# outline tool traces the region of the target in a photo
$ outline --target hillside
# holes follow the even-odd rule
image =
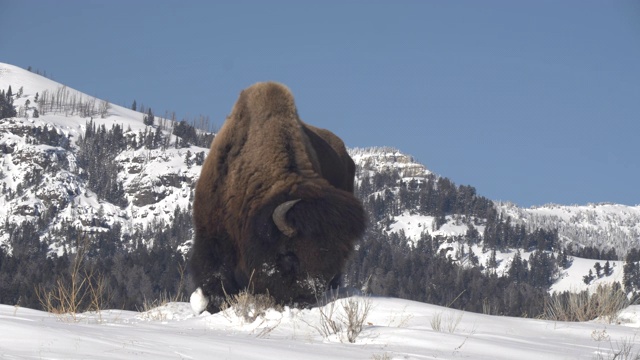
[[[46,78],[11,65],[0,63],[0,89],[5,97],[10,87],[15,115],[0,119],[0,188],[0,303],[38,305],[37,287],[48,290],[61,279],[67,282],[65,270],[79,261],[87,273],[103,275],[111,290],[111,303],[131,310],[148,298],[157,298],[164,294],[186,297],[192,291],[185,262],[192,238],[190,206],[197,177],[213,135],[196,129],[184,121],[178,122],[153,116],[151,109],[128,109],[87,95]],[[542,313],[544,305],[540,299],[552,292],[594,290],[598,285],[619,282],[630,293],[640,287],[640,273],[634,256],[625,274],[624,255],[640,246],[640,207],[613,205],[557,206],[523,209],[511,204],[498,204],[478,194],[471,185],[458,185],[444,176],[435,174],[410,156],[391,148],[349,149],[357,165],[356,194],[363,201],[371,223],[345,274],[345,285],[367,289],[370,293],[452,306],[471,311],[517,315]],[[600,250],[594,259],[580,259],[581,251],[592,246]],[[605,265],[603,256],[611,256],[607,272],[595,268]],[[38,264],[44,263],[54,270],[42,274]],[[618,255],[604,253],[614,245]],[[585,282],[589,270],[598,275]],[[527,298],[539,299],[524,304]]]
[[[510,203],[501,203],[497,206],[505,216],[510,216],[516,221],[523,224],[530,228],[558,229],[559,234],[565,245],[572,244],[577,247],[582,246],[591,246],[601,249],[615,249],[620,254],[626,254],[629,250],[640,246],[640,205],[634,206],[629,206],[614,204],[598,204],[576,205],[570,206],[551,204],[543,206],[528,208],[520,208]]]
[[[119,223],[123,235],[130,235],[137,230],[143,230],[156,223],[170,223],[176,208],[186,210],[200,169],[199,165],[187,166],[187,154],[191,164],[197,153],[203,153],[208,149],[191,146],[173,147],[178,138],[172,134],[175,123],[164,121],[164,126],[151,127],[144,124],[144,114],[99,100],[40,76],[10,65],[0,64],[0,89],[11,87],[22,90],[22,94],[13,101],[19,113],[25,116],[0,120],[0,147],[4,155],[0,166],[3,195],[0,199],[0,217],[8,220],[0,230],[0,244],[8,242],[7,224],[20,224],[26,221],[33,221],[45,214],[48,231],[42,232],[41,241],[46,238],[53,250],[62,252],[65,239],[51,234],[69,224],[84,232],[98,232]],[[123,188],[126,205],[116,205],[97,195],[87,184],[87,169],[78,164],[80,148],[78,141],[86,136],[89,121],[95,128],[109,131],[118,126],[127,140],[142,144],[149,135],[159,130],[168,146],[152,148],[144,147],[130,147],[119,152],[114,158],[116,178]],[[36,109],[42,107],[43,94],[54,94],[54,98],[66,97],[47,111],[40,110],[37,118],[33,116]],[[77,108],[86,108],[82,105],[90,104],[95,111],[79,114]],[[107,109],[102,114],[99,109]]]
[[[632,206],[613,204],[564,205],[552,204],[528,208],[519,207],[513,203],[495,202],[495,207],[501,215],[511,217],[513,223],[523,224],[529,229],[557,229],[564,246],[571,244],[576,248],[590,246],[605,250],[614,248],[622,257],[630,249],[640,247],[640,205]],[[431,177],[439,177],[412,157],[392,148],[381,147],[366,149],[351,149],[350,153],[361,170],[360,175],[367,169],[369,177],[379,173],[398,173],[397,181],[407,183],[413,182],[418,187]],[[418,209],[406,207],[401,214],[392,216],[393,222],[389,231],[396,232],[403,231],[410,239],[417,240],[423,232],[438,236],[458,236],[466,234],[467,227],[455,221],[455,216],[444,224],[434,229],[435,216],[414,215]],[[482,234],[484,229],[482,226],[475,226]]]

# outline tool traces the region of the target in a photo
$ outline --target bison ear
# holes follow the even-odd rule
[[[297,233],[296,229],[286,222],[286,216],[287,213],[296,203],[302,199],[297,199],[285,202],[276,207],[272,214],[272,218],[274,222],[277,227],[282,233],[288,237],[292,237]]]

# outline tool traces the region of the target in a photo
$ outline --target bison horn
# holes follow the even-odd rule
[[[289,225],[286,220],[286,213],[301,199],[298,199],[285,202],[276,207],[272,214],[272,218],[275,224],[280,231],[286,236],[291,237],[295,235],[296,229]]]

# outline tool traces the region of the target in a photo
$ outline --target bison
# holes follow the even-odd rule
[[[201,305],[194,306],[194,312],[218,312],[228,296],[250,287],[255,293],[269,293],[278,303],[305,306],[315,303],[318,292],[338,286],[343,269],[356,241],[364,232],[366,219],[362,204],[353,194],[355,166],[341,139],[329,131],[306,124],[299,118],[293,96],[287,87],[278,83],[267,82],[255,84],[242,91],[229,116],[213,141],[196,186],[193,208],[195,236],[190,259],[190,267],[198,294],[205,299]]]

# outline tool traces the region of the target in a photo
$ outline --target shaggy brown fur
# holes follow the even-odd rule
[[[212,313],[219,311],[226,294],[232,295],[250,284],[256,293],[269,292],[278,302],[305,304],[314,303],[316,291],[323,291],[330,285],[334,287],[356,240],[364,233],[365,217],[362,205],[352,194],[355,167],[341,140],[331,132],[305,124],[299,119],[292,94],[284,85],[269,82],[256,84],[242,91],[230,115],[214,140],[197,184],[194,205],[195,240],[190,262],[196,286],[201,288],[209,301],[207,310]],[[279,204],[295,199],[300,199],[286,214],[286,221],[295,233],[288,237],[275,225],[271,215]]]

